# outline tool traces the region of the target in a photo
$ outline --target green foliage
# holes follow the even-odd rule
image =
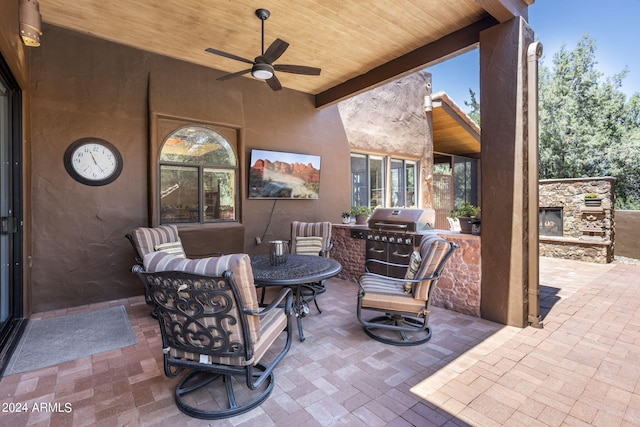
[[[595,199],[599,198],[599,195],[595,193],[586,193],[584,196],[585,199]]]
[[[470,202],[466,201],[460,204],[458,208],[450,211],[448,215],[452,218],[471,217],[479,217],[480,213],[480,207],[472,205]]]
[[[480,126],[480,105],[477,99],[476,94],[470,87],[469,89],[470,101],[464,101],[464,104],[468,107],[470,107],[470,111],[468,112],[468,116],[477,124]]]
[[[540,149],[540,178],[570,178],[604,176],[616,177],[616,209],[640,209],[640,184],[637,178],[640,174],[640,94],[634,94],[627,102],[625,94],[619,89],[628,72],[628,68],[605,79],[596,68],[595,52],[596,48],[594,40],[585,34],[574,50],[568,52],[564,46],[554,55],[552,69],[540,66],[540,102],[539,117]]]
[[[369,207],[365,206],[355,206],[353,207],[352,207],[350,211],[349,210],[351,216],[355,217],[357,215],[361,214],[365,214],[368,216],[372,214],[373,213],[373,209]]]

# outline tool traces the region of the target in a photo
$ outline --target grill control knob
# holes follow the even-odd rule
[[[382,242],[386,242],[387,241],[387,237],[386,236],[382,236],[381,240]]]
[[[405,242],[407,245],[411,245],[412,243],[412,239],[410,238],[406,238]]]
[[[373,239],[373,235],[369,234],[367,237],[368,240],[372,240]]]
[[[375,235],[374,238],[374,240],[380,240],[380,236],[379,235]]]
[[[395,238],[393,237],[389,237],[389,243],[393,243],[395,242]]]

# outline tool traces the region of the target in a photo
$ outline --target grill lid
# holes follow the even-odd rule
[[[413,232],[428,229],[432,229],[435,222],[435,210],[431,209],[416,209],[394,208],[377,208],[368,220],[368,224],[369,228],[378,229],[388,229],[408,231]]]

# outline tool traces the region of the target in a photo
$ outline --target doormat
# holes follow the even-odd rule
[[[4,376],[38,369],[135,344],[137,341],[123,305],[115,307],[89,312],[44,319],[30,321],[5,371]]]

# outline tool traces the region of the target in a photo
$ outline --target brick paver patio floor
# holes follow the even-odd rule
[[[39,370],[5,377],[0,382],[0,426],[176,426],[289,426],[299,425],[410,426],[640,426],[640,265],[616,264],[603,265],[547,258],[541,259],[541,311],[545,316],[543,329],[509,327],[435,307],[430,317],[434,336],[428,344],[407,348],[386,345],[367,338],[355,316],[357,284],[336,280],[329,281],[327,292],[320,297],[322,315],[313,308],[304,321],[306,342],[299,342],[296,334],[290,351],[276,370],[276,386],[270,398],[254,411],[228,420],[206,422],[183,415],[174,405],[173,394],[177,380],[164,377],[158,328],[141,297],[36,315],[31,318],[43,318],[125,304],[139,344]],[[7,412],[12,404],[23,403],[43,403],[71,404],[70,412]]]

